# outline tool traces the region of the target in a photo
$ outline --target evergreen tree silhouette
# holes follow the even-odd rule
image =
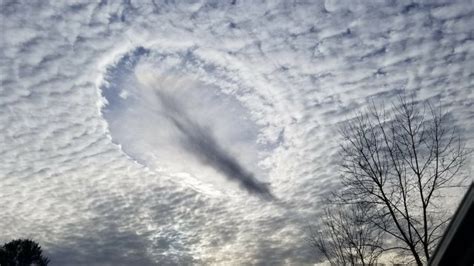
[[[41,248],[38,243],[28,239],[17,239],[9,242],[0,247],[0,265],[3,266],[32,266],[30,265],[44,266],[48,265],[49,261],[47,257],[43,256]]]

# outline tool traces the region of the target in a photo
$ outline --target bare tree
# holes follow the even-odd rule
[[[382,251],[382,231],[367,222],[372,212],[370,204],[363,203],[350,205],[340,205],[333,203],[325,209],[323,219],[319,228],[317,231],[310,227],[310,233],[309,242],[313,247],[321,252],[332,265],[374,265]]]
[[[344,142],[341,147],[342,185],[344,190],[339,195],[344,202],[351,204],[358,203],[366,203],[374,206],[374,215],[367,221],[390,237],[386,243],[392,243],[391,247],[406,252],[412,256],[417,265],[421,265],[429,260],[432,251],[450,218],[450,213],[444,212],[441,207],[444,190],[455,185],[460,171],[464,163],[467,152],[449,115],[428,104],[416,103],[401,97],[399,102],[390,109],[378,108],[373,103],[367,113],[360,114],[341,130]]]

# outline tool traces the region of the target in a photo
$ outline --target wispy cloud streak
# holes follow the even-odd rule
[[[209,129],[194,121],[186,111],[181,106],[177,100],[170,94],[156,89],[155,94],[162,105],[163,115],[169,119],[182,135],[181,142],[183,148],[192,154],[202,163],[210,166],[224,175],[230,180],[238,182],[242,188],[253,194],[265,199],[270,200],[274,198],[267,184],[261,182],[249,171],[244,168],[239,161],[222,147]]]

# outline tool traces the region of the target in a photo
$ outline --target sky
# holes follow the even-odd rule
[[[458,126],[468,147],[474,146],[474,1],[345,1],[339,0],[315,1],[194,1],[126,1],[19,1],[1,0],[0,15],[0,203],[0,243],[19,238],[31,238],[39,242],[54,265],[184,265],[189,264],[266,265],[309,264],[323,259],[305,243],[306,225],[316,223],[321,210],[320,198],[337,189],[337,168],[338,128],[373,101],[390,106],[402,91],[420,101],[432,101],[452,113],[452,124]]]

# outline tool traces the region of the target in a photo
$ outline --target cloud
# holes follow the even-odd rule
[[[196,180],[205,180],[216,175],[208,171],[203,164],[220,173],[214,180],[218,190],[236,193],[228,183],[223,183],[216,180],[223,177],[236,182],[247,191],[267,199],[273,198],[266,184],[256,178],[249,168],[259,171],[255,161],[264,148],[257,145],[257,126],[249,121],[246,114],[247,110],[235,100],[219,91],[211,85],[200,82],[191,76],[181,73],[181,77],[172,69],[156,70],[154,65],[149,65],[149,61],[170,62],[170,64],[181,64],[182,59],[171,57],[167,58],[148,49],[140,47],[122,56],[106,73],[101,88],[105,103],[101,111],[108,123],[112,139],[125,153],[138,162],[152,169],[157,170],[164,167],[174,172],[185,171],[194,176]],[[199,184],[201,191],[208,189],[204,181]],[[191,181],[182,180],[185,184]],[[176,165],[179,161],[183,165]]]
[[[181,142],[185,149],[197,156],[200,161],[211,166],[222,173],[231,180],[235,180],[241,184],[241,186],[251,193],[269,199],[273,198],[267,186],[256,179],[253,174],[244,169],[239,162],[223,149],[218,143],[209,130],[191,120],[188,114],[184,112],[176,101],[169,95],[156,91],[155,93],[164,107],[165,114],[183,136]]]
[[[95,260],[105,261],[127,249],[134,251],[124,260],[150,262],[180,260],[207,263],[265,263],[260,254],[272,254],[275,263],[299,264],[311,262],[315,257],[302,241],[301,223],[318,215],[317,197],[333,189],[337,176],[332,166],[338,140],[335,128],[372,99],[388,102],[394,99],[393,90],[406,88],[420,100],[435,99],[453,113],[453,123],[462,127],[469,147],[473,146],[474,119],[473,68],[473,7],[470,1],[424,1],[361,3],[349,5],[340,1],[307,2],[201,1],[196,2],[126,1],[77,1],[69,2],[3,1],[0,8],[2,40],[0,44],[0,152],[2,160],[0,167],[0,241],[23,237],[33,237],[54,253],[55,260],[91,263]],[[177,102],[178,113],[164,112],[152,90],[141,87],[139,80],[147,73],[159,78],[160,88]],[[285,206],[292,206],[294,212],[251,197],[232,186],[239,182],[259,194],[266,194],[271,183],[271,194]],[[130,241],[130,245],[110,247],[110,256],[98,257],[93,250],[104,250],[118,238]],[[98,245],[92,248],[85,245],[87,239],[97,240]],[[239,176],[238,182],[229,182],[221,176]],[[91,220],[97,221],[97,229],[92,229]]]

